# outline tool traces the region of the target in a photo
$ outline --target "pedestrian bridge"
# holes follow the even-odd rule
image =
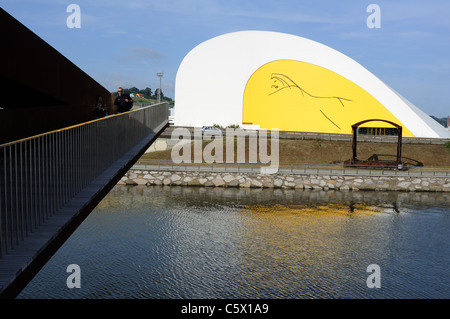
[[[0,298],[15,298],[95,207],[142,155],[164,130],[168,125],[168,103],[161,103],[54,131],[0,145]]]

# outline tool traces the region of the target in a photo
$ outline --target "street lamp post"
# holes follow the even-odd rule
[[[163,75],[163,72],[158,72],[157,75],[159,79],[159,88],[157,96],[157,101],[158,103],[161,102],[161,79]]]

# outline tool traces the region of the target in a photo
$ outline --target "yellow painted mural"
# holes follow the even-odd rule
[[[289,60],[275,60],[264,65],[254,72],[248,81],[245,89],[243,101],[243,124],[250,124],[259,125],[263,129],[279,128],[279,130],[346,134],[352,134],[351,125],[364,120],[373,119],[384,119],[398,124],[403,127],[403,136],[414,136],[411,132],[400,122],[380,103],[371,95],[354,83],[334,72],[319,66],[299,61]],[[392,127],[388,123],[377,121],[368,123],[361,126]]]

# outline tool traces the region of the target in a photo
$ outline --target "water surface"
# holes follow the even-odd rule
[[[450,247],[450,196],[442,193],[359,192],[221,188],[117,186],[105,198],[21,293],[18,298],[249,298],[450,298]],[[69,275],[65,270],[69,264],[78,264],[81,270],[81,288],[68,289],[66,282]],[[381,288],[368,288],[366,282],[369,275],[366,268],[374,263],[380,267]]]

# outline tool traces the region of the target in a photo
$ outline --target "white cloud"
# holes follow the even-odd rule
[[[410,66],[411,68],[419,70],[438,71],[450,70],[450,63],[446,62],[448,63],[427,64],[415,64]]]
[[[405,31],[399,32],[399,36],[400,36],[403,38],[411,38],[415,39],[419,38],[423,39],[424,38],[430,38],[435,36],[435,34],[431,32],[422,31],[416,30],[412,30],[414,31]]]
[[[283,10],[269,11],[265,10],[261,11],[256,8],[256,10],[245,10],[237,9],[227,12],[230,16],[235,16],[253,18],[271,20],[278,20],[284,22],[291,22],[322,23],[327,23],[331,24],[342,23],[343,21],[336,16],[327,16],[322,13],[322,14],[307,13],[299,10],[300,9],[290,11],[288,8]]]
[[[131,47],[127,47],[126,50],[128,53],[125,55],[121,55],[117,56],[117,59],[122,62],[135,61],[133,62],[140,61],[144,61],[155,60],[159,59],[163,57],[163,55],[154,49],[135,46]]]
[[[447,16],[450,14],[450,2],[446,0],[435,0],[433,1],[387,1],[380,4],[381,9],[382,19],[386,21],[395,21],[410,24],[426,26],[428,25],[443,26],[450,27],[450,21]]]
[[[125,87],[125,88],[133,86],[133,80],[129,77],[127,77],[118,72],[113,72],[115,73],[103,73],[99,74],[96,78],[99,83],[100,83],[106,88],[111,91],[116,91],[118,87]]]

